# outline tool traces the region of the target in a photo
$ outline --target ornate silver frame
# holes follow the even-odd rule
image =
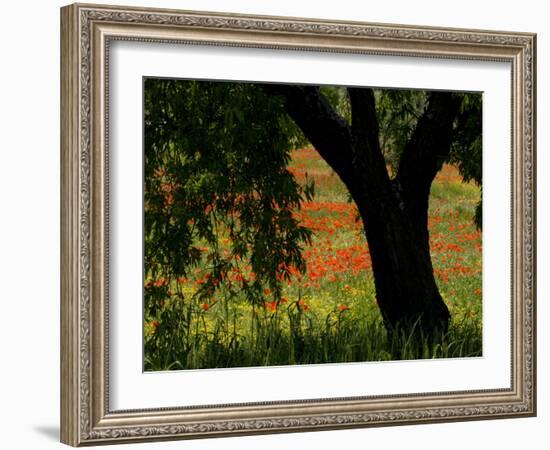
[[[74,446],[153,440],[208,437],[481,419],[528,416],[536,415],[535,256],[535,62],[536,38],[534,34],[315,20],[76,4],[61,8],[61,441]],[[144,41],[200,43],[215,45],[429,57],[508,61],[512,67],[512,271],[512,384],[509,389],[414,394],[379,397],[280,402],[153,410],[110,411],[108,395],[107,271],[105,263],[108,250],[106,236],[108,199],[106,195],[107,90],[106,75],[109,44],[114,38]]]

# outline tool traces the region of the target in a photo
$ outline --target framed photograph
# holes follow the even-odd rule
[[[535,288],[535,133],[536,35],[528,33],[457,29],[76,4],[61,8],[61,441],[72,446],[530,416],[536,415]]]

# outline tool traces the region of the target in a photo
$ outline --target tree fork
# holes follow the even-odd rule
[[[416,342],[436,342],[447,332],[450,319],[450,313],[439,292],[434,276],[430,253],[427,220],[430,186],[450,150],[453,134],[453,124],[460,107],[460,98],[450,93],[435,92],[430,95],[427,106],[404,150],[396,179],[390,180],[379,143],[379,134],[373,90],[363,88],[348,88],[352,111],[352,122],[351,126],[333,110],[318,88],[309,86],[262,85],[263,90],[269,94],[283,96],[288,113],[325,160],[336,172],[347,187],[356,203],[362,218],[372,260],[377,299],[384,323],[391,337],[413,337]]]

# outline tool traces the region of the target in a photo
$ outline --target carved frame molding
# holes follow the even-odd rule
[[[359,23],[343,23],[321,20],[86,5],[75,4],[61,9],[61,105],[62,259],[61,402],[61,440],[73,446],[134,441],[318,430],[336,428],[528,416],[536,413],[535,320],[535,64],[536,38],[534,34]],[[110,411],[108,405],[108,331],[107,266],[108,242],[105,231],[108,226],[107,166],[108,162],[108,73],[109,43],[116,39],[317,51],[507,61],[512,64],[512,166],[512,248],[512,385],[510,389],[315,400],[132,411]]]

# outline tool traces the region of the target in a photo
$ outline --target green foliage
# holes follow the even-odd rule
[[[380,145],[391,175],[396,174],[404,148],[427,105],[428,96],[427,91],[406,89],[374,89],[377,117],[379,124],[379,135]],[[457,166],[465,182],[474,181],[478,186],[482,187],[482,93],[455,93],[463,97],[460,113],[455,124],[452,148],[447,162]],[[351,108],[346,87],[340,87],[322,86],[321,92],[336,111],[351,124]],[[482,225],[482,202],[481,197],[474,211],[473,219],[479,229]]]
[[[427,98],[426,91],[418,90],[374,89],[377,117],[379,124],[379,138],[381,147],[390,170],[395,173],[404,147],[425,107]],[[320,90],[322,94],[338,114],[351,124],[351,107],[347,87],[322,86]]]
[[[202,299],[212,298],[229,272],[245,272],[244,263],[250,264],[253,277],[243,275],[241,285],[232,287],[234,292],[244,291],[251,303],[263,302],[262,289],[267,287],[280,296],[280,282],[290,276],[290,270],[304,271],[302,247],[310,241],[311,231],[300,225],[293,216],[293,211],[299,210],[301,201],[311,199],[314,190],[311,185],[301,186],[287,169],[292,146],[303,138],[284,112],[280,100],[266,95],[253,84],[152,79],[146,79],[144,90],[145,159],[144,170],[144,190],[145,278],[166,281],[144,287],[146,312],[155,313],[173,279],[187,276],[196,268],[204,277],[204,283],[196,295]],[[230,249],[222,248],[221,240],[230,243]]]
[[[462,176],[465,182],[474,181],[478,186],[482,186],[482,94],[469,93],[464,95],[460,113],[457,119],[452,149],[450,156],[449,162],[457,165]],[[475,209],[474,220],[479,229],[482,227],[482,201],[481,197]]]
[[[416,90],[396,90],[375,90],[376,108],[380,131],[379,135],[380,145],[384,153],[385,158],[391,172],[395,174],[398,168],[400,159],[404,149],[405,145],[409,139],[420,116],[423,112],[427,102],[427,96],[426,91]]]
[[[351,123],[351,107],[348,94],[347,88],[340,86],[321,86],[320,89],[321,94],[323,95],[330,104],[338,113],[341,116],[349,123]]]
[[[464,94],[460,112],[455,129],[455,133],[450,161],[458,166],[463,177],[466,182],[473,180],[480,187],[482,183],[482,98],[481,94]]]

